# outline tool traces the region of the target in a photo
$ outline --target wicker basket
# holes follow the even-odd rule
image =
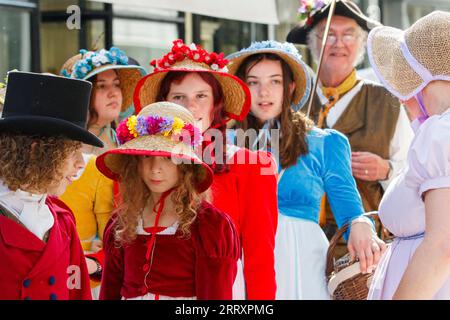
[[[366,300],[373,275],[373,273],[363,274],[360,271],[360,266],[358,261],[350,261],[350,254],[348,253],[336,260],[335,257],[335,250],[338,242],[348,228],[348,223],[339,229],[330,241],[330,245],[328,249],[327,256],[326,277],[327,275],[329,293],[334,300]],[[364,215],[378,220],[377,212],[371,212]]]

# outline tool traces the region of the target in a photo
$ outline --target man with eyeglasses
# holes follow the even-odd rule
[[[319,76],[319,83],[315,95],[310,116],[319,127],[336,129],[348,137],[352,148],[352,171],[366,211],[377,210],[383,194],[393,177],[397,175],[403,167],[413,135],[406,112],[396,99],[381,85],[357,76],[355,67],[364,60],[366,39],[370,29],[380,24],[364,15],[356,4],[350,1],[338,0],[326,43],[322,65]],[[319,58],[326,22],[331,3],[326,4],[322,1],[316,1],[311,11],[305,8],[299,10],[307,18],[305,24],[296,27],[287,35],[287,41],[302,44],[307,44],[316,63]],[[326,200],[322,201],[321,224],[329,238],[336,232],[337,228]]]

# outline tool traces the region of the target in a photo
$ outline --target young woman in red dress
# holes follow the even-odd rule
[[[192,112],[196,121],[201,127],[205,138],[201,150],[203,157],[215,173],[212,188],[212,203],[232,219],[239,233],[242,252],[237,279],[233,289],[233,299],[274,299],[276,290],[274,262],[274,250],[275,234],[277,226],[276,167],[270,154],[260,151],[254,152],[228,144],[226,140],[226,126],[228,119],[243,120],[249,111],[250,105],[250,94],[247,86],[241,80],[227,72],[226,65],[228,61],[223,58],[223,53],[208,52],[194,43],[187,47],[181,40],[176,40],[170,52],[160,60],[150,62],[155,68],[154,72],[141,79],[135,89],[134,102],[136,109],[156,101],[170,101],[183,106]]]

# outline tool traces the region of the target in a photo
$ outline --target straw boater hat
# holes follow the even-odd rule
[[[287,40],[289,42],[301,44],[306,44],[308,35],[317,24],[323,19],[327,18],[331,5],[331,1],[325,1],[315,0],[312,4],[302,1],[302,4],[298,11],[299,11],[302,22],[288,33]],[[356,22],[363,30],[368,31],[375,27],[380,25],[380,23],[364,15],[359,7],[351,1],[345,0],[337,0],[334,15],[342,16],[350,18],[356,21]]]
[[[293,107],[294,111],[298,111],[308,99],[311,89],[311,77],[306,65],[302,60],[298,51],[293,44],[287,42],[283,43],[270,40],[268,41],[256,42],[252,43],[250,47],[243,49],[226,57],[231,62],[228,66],[230,73],[235,75],[239,68],[246,58],[256,54],[265,53],[272,53],[278,56],[288,64],[292,71],[294,76],[294,80],[296,84],[293,100]]]
[[[389,91],[400,99],[407,100],[419,93],[428,83],[434,80],[443,80],[450,81],[450,12],[435,11],[417,21],[410,27],[404,31],[390,27],[378,27],[371,31],[368,38],[368,53],[370,62],[378,78]]]
[[[176,104],[169,102],[157,102],[149,105],[142,109],[137,116],[132,116],[122,121],[117,128],[117,133],[118,139],[121,145],[117,148],[106,152],[99,156],[96,161],[96,165],[101,172],[108,177],[115,180],[119,179],[118,173],[121,166],[126,155],[131,155],[138,156],[142,155],[157,156],[167,156],[186,161],[191,164],[200,166],[201,172],[195,178],[195,186],[199,193],[208,189],[212,183],[213,175],[212,170],[203,162],[199,159],[194,150],[201,142],[202,138],[200,129],[194,126],[194,119],[191,113],[186,109]]]
[[[224,59],[223,53],[218,54],[214,52],[209,53],[198,45],[192,44],[189,46],[185,45],[182,40],[175,40],[171,51],[158,61],[154,60],[150,64],[155,68],[153,72],[140,80],[136,87],[134,95],[134,104],[137,111],[143,106],[147,105],[156,101],[162,81],[169,71],[204,72],[210,73],[217,79],[221,86],[224,96],[224,109],[226,114],[229,118],[241,121],[247,116],[250,106],[250,93],[246,84],[236,77],[228,73],[227,65],[228,60]]]
[[[109,50],[102,49],[98,51],[89,51],[82,49],[79,54],[76,55],[67,60],[63,65],[61,69],[61,75],[72,78],[87,80],[100,73],[109,70],[115,70],[117,73],[120,80],[120,85],[122,93],[123,99],[121,110],[123,112],[129,108],[133,102],[133,92],[136,85],[142,76],[146,75],[146,72],[144,68],[138,65],[128,64],[128,58],[124,52],[118,48],[112,46]]]
[[[15,71],[9,72],[3,111],[0,121],[0,131],[9,133],[48,136],[62,136],[74,140],[102,148],[104,143],[86,129],[86,122],[91,91],[92,84],[86,81],[51,75]]]

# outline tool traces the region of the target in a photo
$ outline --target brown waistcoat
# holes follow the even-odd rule
[[[373,82],[366,80],[359,80],[364,82],[363,86],[350,102],[348,106],[332,128],[348,136],[352,151],[367,151],[378,155],[384,159],[389,159],[389,152],[390,142],[394,134],[400,110],[400,105],[398,100],[394,97],[382,86]],[[377,210],[383,194],[383,190],[379,182],[363,181],[355,178],[363,203],[364,209],[367,211]],[[316,124],[321,106],[319,98],[316,93],[311,112],[311,117]]]

